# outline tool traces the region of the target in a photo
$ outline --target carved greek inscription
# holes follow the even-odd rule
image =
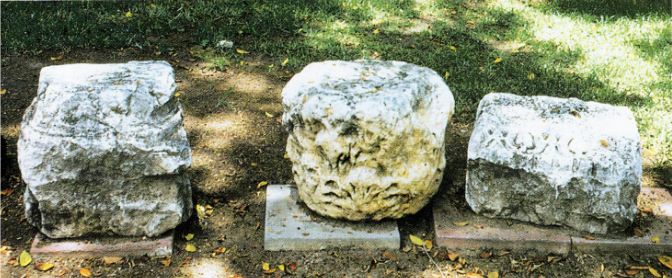
[[[569,136],[563,136],[559,134],[555,134],[551,135],[546,132],[541,133],[525,132],[519,132],[512,135],[509,131],[495,130],[491,129],[483,134],[486,149],[495,147],[509,149],[522,154],[534,155],[543,153],[547,151],[554,151],[561,155],[586,155],[588,151],[586,144],[582,140]]]

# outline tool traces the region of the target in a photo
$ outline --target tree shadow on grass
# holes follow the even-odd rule
[[[525,49],[503,50],[495,48],[496,42],[489,42],[475,37],[467,30],[462,30],[439,20],[432,23],[431,32],[410,35],[399,32],[386,32],[381,36],[372,39],[372,49],[384,59],[399,60],[430,67],[445,77],[446,82],[453,92],[456,101],[458,121],[473,121],[477,104],[485,94],[492,92],[506,92],[521,95],[543,95],[567,98],[572,97],[587,101],[596,101],[616,105],[643,106],[650,102],[649,98],[630,94],[620,91],[601,81],[596,76],[572,73],[566,69],[581,59],[584,54],[579,50],[562,50],[556,45],[546,42],[534,42],[537,51]],[[524,24],[519,24],[511,32],[519,32]]]
[[[634,19],[641,16],[650,15],[669,15],[671,11],[672,6],[668,0],[554,0],[548,0],[548,4],[551,9],[557,11],[564,13],[573,13],[586,14],[594,16],[594,20],[602,20],[605,18],[627,18]]]

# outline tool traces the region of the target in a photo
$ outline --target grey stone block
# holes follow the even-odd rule
[[[24,115],[18,146],[18,159],[23,178],[27,185],[24,198],[27,220],[50,238],[76,237],[88,234],[110,234],[126,236],[157,236],[173,228],[190,216],[192,205],[190,182],[185,172],[191,164],[191,150],[182,122],[182,108],[175,96],[174,71],[167,62],[131,62],[124,64],[77,64],[46,67],[41,70],[38,94]]]
[[[467,168],[466,199],[475,212],[491,217],[510,218],[545,225],[565,225],[581,231],[602,234],[621,231],[631,225],[637,210],[637,197],[641,188],[642,167],[639,135],[633,115],[628,108],[570,99],[547,97],[523,97],[510,94],[493,93],[486,96],[479,104],[475,126],[469,143]]]

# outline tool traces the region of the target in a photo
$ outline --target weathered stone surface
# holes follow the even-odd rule
[[[27,185],[24,200],[28,222],[40,228],[41,232],[52,238],[74,237],[99,233],[129,236],[156,236],[175,227],[190,216],[192,205],[190,183],[185,171],[191,164],[191,154],[188,140],[182,122],[182,106],[173,96],[175,89],[173,70],[167,62],[131,62],[124,64],[79,64],[45,67],[41,72],[38,93],[24,116],[18,146],[18,159],[23,178]]]
[[[437,73],[430,69],[406,63],[358,60],[354,62],[332,61],[311,64],[289,81],[282,93],[284,109],[283,124],[289,133],[287,151],[293,163],[293,171],[300,198],[313,210],[323,215],[351,220],[397,218],[414,213],[421,209],[438,189],[445,165],[444,148],[445,129],[454,109],[454,101],[450,90]]]
[[[634,117],[628,108],[570,99],[563,99],[548,97],[522,97],[509,94],[493,94],[486,95],[479,105],[475,126],[469,143],[466,190],[466,200],[474,211],[490,217],[510,218],[546,225],[564,225],[583,231],[602,234],[624,230],[631,224],[636,213],[636,201],[641,188],[641,169],[640,140]]]

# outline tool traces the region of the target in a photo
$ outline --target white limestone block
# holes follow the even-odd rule
[[[282,92],[284,109],[283,124],[289,133],[287,147],[300,197],[309,208],[323,215],[352,220],[396,218],[415,213],[428,203],[439,187],[445,165],[444,139],[446,126],[454,111],[454,102],[452,94],[440,76],[431,69],[401,62],[359,60],[354,62],[330,61],[311,64],[290,80]]]
[[[45,67],[41,72],[37,96],[24,114],[18,146],[18,162],[27,187],[24,198],[27,220],[51,238],[76,237],[88,234],[111,234],[127,236],[156,236],[175,227],[190,217],[192,206],[190,182],[185,172],[191,165],[191,150],[182,122],[182,107],[174,95],[175,89],[173,68],[166,62],[131,62],[124,64],[76,64]]]
[[[479,104],[474,130],[468,148],[466,195],[467,202],[475,212],[491,217],[515,219],[545,225],[565,225],[581,231],[602,234],[624,230],[633,222],[637,208],[637,197],[640,191],[642,170],[640,138],[633,115],[628,108],[571,99],[563,99],[543,96],[533,97],[523,97],[510,94],[492,93],[485,96]]]

